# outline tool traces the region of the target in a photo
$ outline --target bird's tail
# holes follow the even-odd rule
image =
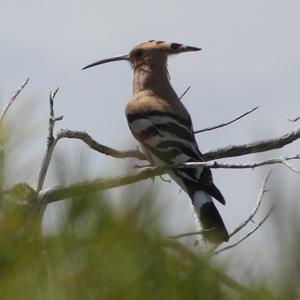
[[[201,224],[204,231],[204,236],[207,241],[216,244],[218,244],[224,241],[228,241],[229,238],[227,230],[219,213],[213,202],[212,198],[209,194],[202,190],[199,190],[190,195],[192,202],[193,207],[198,218]]]

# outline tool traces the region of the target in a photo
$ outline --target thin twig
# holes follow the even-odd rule
[[[169,236],[168,238],[175,239],[177,239],[190,236],[197,235],[202,235],[208,232],[209,231],[211,230],[199,230],[201,231],[197,231],[189,232],[181,234]]]
[[[252,221],[258,210],[260,206],[263,199],[265,193],[267,192],[266,187],[267,183],[272,171],[269,171],[265,176],[262,182],[262,184],[258,194],[256,203],[249,216],[246,220],[239,225],[229,234],[229,238],[230,238],[236,234],[242,229],[250,222]]]
[[[265,222],[269,217],[273,211],[274,210],[274,206],[272,206],[266,215],[257,225],[254,229],[253,229],[247,234],[245,236],[235,243],[220,249],[214,252],[213,255],[216,255],[222,252],[233,248],[240,244],[242,242],[250,236],[260,228]]]
[[[187,86],[189,87],[183,92],[179,98],[180,100],[186,95],[189,90],[190,90],[191,86]]]
[[[233,236],[246,226],[250,221],[252,221],[258,210],[263,199],[264,194],[267,192],[266,187],[267,183],[272,171],[269,171],[266,175],[263,180],[262,185],[259,191],[255,205],[252,210],[248,218],[239,225],[230,233],[229,234],[229,239]],[[209,230],[201,230],[199,231],[189,232],[172,236],[169,237],[172,238],[177,239],[179,238],[196,235],[200,235],[204,234]]]
[[[97,142],[88,134],[86,132],[78,131],[74,131],[63,129],[57,135],[57,140],[59,140],[63,138],[80,139],[81,140],[94,150],[99,152],[103,154],[111,156],[115,158],[136,158],[140,160],[146,160],[146,159],[143,153],[137,150],[121,151],[115,149],[104,145]]]
[[[53,151],[57,142],[57,138],[54,137],[53,132],[55,124],[57,121],[62,120],[63,116],[57,117],[55,117],[54,112],[54,99],[59,89],[58,87],[54,92],[50,92],[49,101],[49,109],[50,107],[49,116],[49,123],[48,130],[47,147],[45,153],[40,170],[37,183],[37,189],[36,187],[37,194],[42,190],[48,169],[51,159]]]
[[[287,167],[292,171],[296,173],[300,174],[300,171],[299,171],[293,167],[290,163],[287,162],[290,160],[295,160],[300,159],[300,154],[298,154],[294,156],[284,157],[279,157],[266,160],[254,163],[242,163],[238,164],[226,163],[221,163],[216,161],[198,162],[189,162],[182,165],[186,167],[205,166],[211,168],[220,169],[218,168],[227,169],[254,169],[254,168],[266,165],[278,164],[282,164]]]
[[[297,117],[293,119],[289,119],[290,122],[298,122],[296,121],[300,120],[300,117]]]
[[[29,82],[29,78],[27,78],[22,84],[12,97],[11,97],[9,101],[1,113],[0,118],[0,123],[2,122],[7,112],[10,107],[14,102],[18,96],[22,91],[28,83]]]
[[[251,113],[259,108],[259,106],[256,106],[256,107],[246,112],[232,120],[228,122],[224,123],[214,126],[205,128],[200,130],[194,131],[194,134],[196,134],[213,130],[224,127],[225,126],[229,125],[237,121],[242,118]]]
[[[284,165],[292,171],[298,174],[300,174],[300,171],[295,168],[292,164],[290,164],[288,156],[287,158],[282,157],[278,158],[280,159],[282,164]],[[300,156],[298,155],[294,158],[299,158]]]
[[[0,123],[1,125],[9,109],[19,95],[28,83],[29,82],[29,78],[27,78],[22,84],[12,97],[10,99],[4,108],[0,115]],[[5,157],[4,148],[4,140],[0,145],[0,187],[0,191],[4,190],[3,189],[4,176],[3,178],[4,171],[4,161]]]

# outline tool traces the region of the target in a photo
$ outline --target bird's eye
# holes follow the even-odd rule
[[[138,58],[142,57],[144,53],[144,50],[139,49],[139,51],[138,49],[135,53],[135,56]]]

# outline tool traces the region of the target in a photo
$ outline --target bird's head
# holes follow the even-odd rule
[[[167,60],[167,56],[180,53],[194,51],[198,51],[202,49],[196,47],[188,46],[178,43],[172,43],[161,41],[149,40],[151,41],[144,42],[140,44],[135,47],[127,54],[113,57],[97,61],[84,67],[83,70],[97,65],[106,63],[116,61],[124,60],[129,61],[133,68],[136,69],[143,67],[147,67],[153,69],[162,65],[166,65]]]

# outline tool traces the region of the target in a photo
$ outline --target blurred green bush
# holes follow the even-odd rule
[[[16,204],[16,211],[10,206],[6,216],[2,216],[0,225],[0,299],[209,299],[228,299],[221,291],[216,277],[206,261],[200,257],[195,256],[172,243],[162,236],[152,223],[156,221],[151,217],[151,199],[144,195],[141,200],[143,204],[138,204],[123,215],[116,216],[101,194],[68,200],[69,203],[65,220],[61,225],[61,232],[53,236],[39,236],[36,222],[26,222]]]

